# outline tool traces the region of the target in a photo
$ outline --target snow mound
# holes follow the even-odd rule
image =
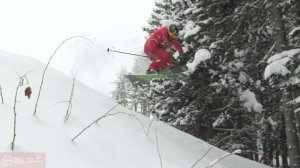
[[[76,81],[72,103],[72,108],[69,120],[65,123],[64,118],[68,105],[68,101],[70,97],[73,83],[73,78],[51,68],[47,69],[36,116],[33,115],[38,89],[40,85],[42,73],[45,65],[40,62],[28,57],[12,54],[0,52],[0,85],[3,91],[4,104],[0,104],[0,151],[9,153],[13,135],[13,123],[14,115],[13,111],[16,88],[19,83],[19,76],[26,74],[28,81],[23,83],[18,92],[16,107],[17,116],[16,129],[15,152],[35,152],[44,153],[46,157],[46,167],[49,168],[126,168],[155,168],[160,167],[160,158],[157,148],[159,148],[162,163],[164,168],[187,168],[192,166],[211,146],[205,142],[192,136],[156,121],[152,121],[144,116],[128,111],[123,107],[116,105],[115,101],[101,94],[80,82]],[[214,168],[231,168],[235,167],[252,168],[265,168],[269,167],[235,155],[231,155],[220,161],[215,163]],[[214,161],[227,153],[217,148],[213,148],[194,168],[203,168],[209,165]],[[31,100],[24,96],[24,90],[27,85],[31,87],[33,92]],[[89,126],[95,120],[102,117],[105,113],[107,115],[96,123]],[[86,130],[73,141],[70,140],[83,130]],[[204,51],[197,54],[206,53],[207,55],[201,59],[208,58],[208,52]],[[148,135],[145,133],[149,130]]]

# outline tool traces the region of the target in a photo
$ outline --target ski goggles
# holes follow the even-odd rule
[[[174,33],[169,32],[169,37],[170,39],[174,39],[178,36]]]

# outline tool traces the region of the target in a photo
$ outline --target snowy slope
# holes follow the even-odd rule
[[[20,88],[17,106],[17,127],[16,146],[15,151],[20,152],[41,152],[46,154],[46,160],[47,168],[161,168],[155,133],[156,129],[159,149],[161,155],[163,168],[189,168],[211,147],[207,143],[194,137],[170,127],[156,121],[153,122],[148,137],[144,132],[141,121],[147,131],[150,119],[134,113],[129,113],[136,116],[136,118],[122,114],[109,116],[101,120],[89,128],[73,142],[70,140],[93,121],[104,114],[115,105],[114,101],[91,89],[87,86],[77,81],[75,85],[75,90],[73,100],[73,106],[71,116],[68,122],[64,124],[64,117],[68,104],[61,102],[68,100],[71,93],[72,83],[72,79],[71,75],[65,75],[56,70],[49,68],[46,75],[38,107],[37,116],[33,115],[38,89],[40,85],[42,73],[45,65],[34,59],[27,57],[4,52],[0,52],[0,84],[3,90],[4,104],[0,104],[0,152],[9,152],[13,136],[13,106],[15,93],[19,78],[17,72],[21,75],[29,71],[27,75],[29,84],[33,91],[32,99],[27,99],[23,94],[26,84]],[[268,167],[234,155],[232,155],[213,166],[215,168],[263,168]],[[197,165],[196,168],[204,168],[211,164],[214,160],[220,158],[225,152],[214,147]],[[118,107],[110,113],[122,112],[126,112],[126,108]]]

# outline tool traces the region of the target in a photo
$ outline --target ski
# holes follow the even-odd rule
[[[131,75],[123,75],[132,83],[138,83],[143,84],[148,82],[152,80],[153,79],[181,79],[185,77],[186,76],[185,72],[187,71],[188,67],[185,65],[182,65],[178,66],[172,67],[164,71],[154,74],[149,74]]]

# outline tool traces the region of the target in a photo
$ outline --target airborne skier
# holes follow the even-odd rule
[[[172,65],[173,59],[172,54],[166,50],[173,45],[181,56],[183,54],[183,50],[180,43],[176,39],[179,32],[179,31],[178,27],[174,24],[170,24],[169,26],[165,26],[160,28],[152,33],[148,40],[146,42],[144,46],[144,52],[150,60],[152,60],[146,72],[147,74],[156,73],[167,69]]]

